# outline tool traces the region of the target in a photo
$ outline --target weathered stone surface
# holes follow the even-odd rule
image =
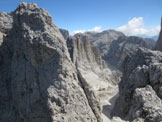
[[[13,19],[11,15],[3,12],[0,12],[0,32],[5,33],[8,31],[12,28]]]
[[[68,31],[64,29],[59,29],[65,40],[67,40],[69,36],[70,36]]]
[[[6,13],[2,12],[0,12],[0,45],[1,45],[3,41],[3,37],[6,36],[6,35],[8,32],[12,27],[13,20],[12,16]]]
[[[156,41],[156,35],[155,37],[149,38],[143,38],[147,43],[151,44],[153,48],[155,47],[156,43],[157,39]]]
[[[161,19],[161,29],[158,40],[155,46],[155,50],[157,50],[162,51],[162,17]]]
[[[120,37],[116,40],[115,40],[111,43],[109,52],[108,53],[104,58],[107,62],[109,64],[120,70],[121,70],[123,62],[125,58],[128,54],[135,53],[137,49],[137,48],[142,47],[146,48],[151,49],[154,47],[143,39],[138,37],[130,36],[132,37],[122,36]]]
[[[162,100],[157,96],[155,92],[151,86],[147,85],[146,87],[142,88],[137,88],[135,89],[131,102],[132,100],[132,104],[128,114],[128,119],[133,120],[133,119],[142,118],[146,120],[144,121],[153,122],[158,122],[162,121]]]
[[[88,37],[81,34],[80,36],[79,34],[74,37],[72,37],[67,40],[67,44],[71,55],[72,60],[75,65],[80,65],[80,67],[83,63],[84,62],[91,63],[89,64],[94,63],[95,63],[99,65],[101,69],[102,68],[106,68],[106,66],[105,62],[102,58],[100,52],[97,47],[93,47],[91,43],[89,38]]]
[[[132,121],[136,122],[137,120],[151,122],[158,122],[162,121],[162,108],[161,85],[162,85],[160,81],[161,77],[162,69],[162,61],[161,63],[162,57],[162,53],[158,51],[153,51],[146,49],[139,48],[137,52],[133,54],[127,56],[124,62],[123,69],[123,76],[119,85],[119,97],[116,102],[116,105],[114,109],[115,113],[114,115],[116,115],[126,119]]]
[[[89,102],[84,90],[81,86],[74,66],[71,61],[65,41],[59,30],[54,23],[50,15],[44,9],[38,8],[36,4],[21,3],[15,11],[11,14],[13,18],[13,26],[7,26],[7,35],[3,38],[3,42],[0,48],[0,116],[0,121],[5,122],[23,122],[21,121],[28,122],[98,122],[95,114],[90,106]],[[6,32],[6,29],[2,29],[4,32]],[[5,16],[11,16],[6,14],[5,14]],[[2,28],[3,24],[2,23],[1,28]]]

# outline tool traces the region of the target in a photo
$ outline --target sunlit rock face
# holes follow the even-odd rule
[[[0,116],[0,120],[3,122],[7,121],[8,122],[53,122],[97,122],[97,118],[90,106],[89,102],[84,90],[81,86],[78,77],[77,73],[73,64],[71,61],[65,41],[58,28],[57,28],[48,12],[41,8],[38,8],[36,4],[31,4],[23,3],[18,6],[16,10],[9,14],[4,13],[0,13],[0,41],[2,42],[0,48]]]

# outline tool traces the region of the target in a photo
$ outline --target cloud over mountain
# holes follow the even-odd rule
[[[102,27],[100,26],[96,26],[90,29],[88,29],[86,30],[87,29],[81,30],[76,30],[71,33],[73,35],[77,33],[83,33],[88,31],[89,32],[101,32],[102,31]]]
[[[160,26],[161,25],[150,28],[146,28],[144,25],[144,21],[143,17],[137,17],[139,18],[134,18],[129,21],[128,22],[126,25],[123,25],[117,28],[116,30],[120,31],[124,33],[129,36],[136,35],[136,36],[139,35],[144,36],[142,35],[149,36],[154,36],[159,34],[160,30]]]

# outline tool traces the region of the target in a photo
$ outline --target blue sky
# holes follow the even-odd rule
[[[0,0],[0,11],[2,11],[9,12],[13,10],[17,7],[19,3],[23,2],[33,2],[37,3],[39,7],[44,8],[48,11],[53,18],[57,26],[61,28],[64,28],[70,31],[70,33],[82,32],[87,31],[100,31],[108,29],[115,29],[123,32],[128,35],[138,35],[141,33],[144,35],[148,35],[152,36],[157,34],[160,29],[160,24],[162,12],[162,0]]]

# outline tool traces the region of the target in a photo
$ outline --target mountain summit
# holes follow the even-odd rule
[[[80,82],[73,64],[71,61],[65,41],[58,28],[57,28],[48,12],[41,8],[38,8],[36,4],[21,3],[16,10],[9,14],[4,13],[0,13],[0,31],[3,38],[1,38],[0,55],[0,121],[3,122],[48,122],[97,122],[96,117],[91,108],[83,88],[80,86]]]

